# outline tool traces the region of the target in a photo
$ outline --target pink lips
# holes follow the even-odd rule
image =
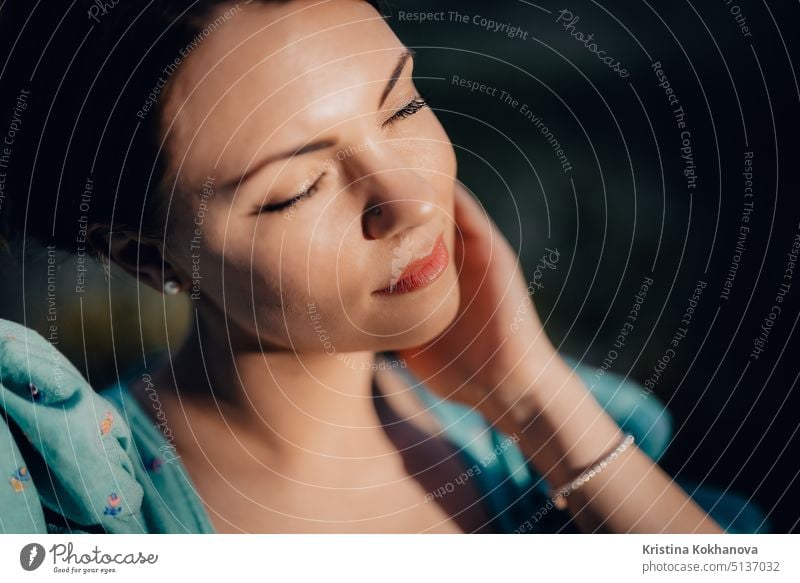
[[[426,286],[436,280],[447,267],[449,260],[449,254],[443,240],[443,235],[440,233],[431,252],[427,256],[411,262],[403,271],[395,285],[372,292],[381,295],[394,295],[406,293]]]

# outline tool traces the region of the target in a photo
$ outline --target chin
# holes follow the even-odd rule
[[[383,327],[394,329],[381,332],[384,337],[385,350],[397,350],[422,345],[432,340],[448,329],[457,316],[460,303],[460,294],[458,285],[453,276],[453,282],[441,281],[437,283],[448,284],[443,295],[439,295],[421,302],[421,298],[412,298],[413,294],[409,294],[404,300],[411,300],[407,303],[397,304],[393,314],[388,318],[382,317]],[[385,310],[392,308],[381,308]]]

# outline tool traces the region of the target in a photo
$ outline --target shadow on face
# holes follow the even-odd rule
[[[453,191],[457,164],[451,142],[432,111],[426,107],[412,80],[413,57],[370,4],[357,0],[318,2],[299,0],[286,3],[253,3],[233,11],[224,6],[209,19],[221,23],[187,57],[170,82],[162,117],[172,190],[165,255],[180,274],[201,314],[219,313],[244,336],[258,337],[262,345],[304,351],[391,350],[420,344],[439,334],[454,317],[460,300],[454,259]],[[398,293],[375,293],[388,287]]]

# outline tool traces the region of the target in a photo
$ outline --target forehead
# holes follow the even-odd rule
[[[290,2],[252,3],[231,14],[223,21],[224,7],[206,19],[220,23],[187,57],[175,74],[164,108],[163,120],[169,131],[169,150],[181,157],[191,153],[182,164],[182,172],[189,172],[193,163],[209,168],[227,159],[297,144],[340,122],[376,110],[384,86],[404,46],[369,3],[358,0],[331,0],[327,2],[297,0]],[[272,149],[266,140],[279,146]]]

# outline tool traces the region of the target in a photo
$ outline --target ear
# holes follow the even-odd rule
[[[125,229],[110,231],[106,225],[93,224],[88,228],[87,239],[96,252],[101,256],[115,263],[132,276],[159,292],[163,294],[165,282],[172,280],[177,282],[181,288],[185,284],[184,280],[175,268],[165,258],[161,242],[142,235],[136,231]]]

